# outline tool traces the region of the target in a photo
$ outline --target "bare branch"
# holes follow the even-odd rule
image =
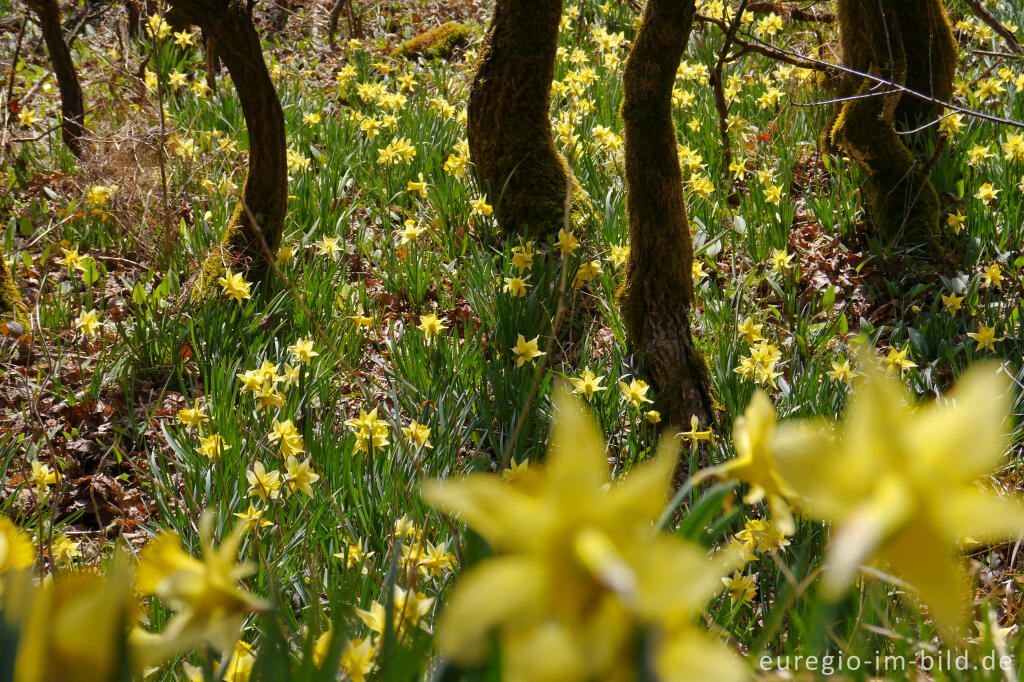
[[[746,31],[745,36],[755,45],[802,60],[820,65],[827,70],[831,69],[865,78],[879,85],[886,85],[898,91],[916,98],[942,106],[953,112],[970,116],[979,119],[1020,129],[1024,129],[1024,123],[971,109],[927,95],[895,82],[839,64],[829,63],[769,44]]]
[[[1014,35],[1005,25],[986,8],[980,0],[963,0],[973,11],[976,16],[983,21],[997,33],[1004,41],[1011,51],[1024,56],[1024,49],[1019,43]]]
[[[812,9],[798,7],[792,4],[762,1],[750,3],[747,10],[756,14],[764,14],[775,13],[789,20],[805,22],[832,23],[836,22],[836,15],[830,11],[817,12]]]

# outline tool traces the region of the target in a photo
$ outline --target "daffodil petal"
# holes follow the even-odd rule
[[[477,663],[486,658],[489,648],[491,631],[500,624],[513,627],[516,619],[528,620],[545,598],[544,568],[529,560],[513,557],[489,559],[468,571],[460,578],[458,589],[454,591],[440,619],[437,629],[437,642],[443,653],[457,662],[468,664]]]

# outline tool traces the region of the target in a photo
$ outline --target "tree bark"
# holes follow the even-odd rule
[[[62,129],[62,140],[76,158],[80,158],[84,152],[84,105],[82,91],[69,48],[64,39],[59,6],[57,0],[30,0],[29,4],[37,15],[51,61],[61,97]]]
[[[249,136],[249,165],[241,202],[230,219],[219,249],[204,264],[193,297],[203,297],[228,266],[244,271],[249,282],[267,283],[271,269],[270,256],[276,253],[281,239],[288,195],[286,134],[282,108],[264,60],[260,40],[243,0],[172,0],[172,12],[190,23],[198,24],[208,38],[216,44],[219,57],[227,67],[239,96]]]
[[[468,101],[468,139],[471,159],[481,181],[488,185],[498,222],[506,232],[535,236],[551,235],[563,228],[567,193],[572,191],[573,212],[583,212],[586,202],[564,158],[555,146],[549,119],[551,82],[554,74],[562,0],[496,0],[493,18],[482,45]]]
[[[206,73],[205,76],[206,83],[211,92],[215,94],[218,92],[217,77],[221,68],[221,63],[216,42],[203,29],[202,34],[202,41],[204,45]]]
[[[841,95],[852,98],[842,103],[827,132],[827,145],[855,160],[866,176],[865,193],[873,222],[883,238],[890,242],[936,242],[940,234],[941,206],[937,192],[917,155],[923,153],[936,133],[933,126],[912,135],[900,135],[896,132],[917,129],[941,113],[934,103],[890,89],[850,73],[842,78]],[[844,64],[852,69],[897,83],[947,102],[952,96],[958,48],[941,0],[840,0],[838,8]]]
[[[688,311],[694,300],[692,276],[693,250],[677,150],[677,135],[672,116],[671,95],[679,62],[685,50],[695,12],[694,0],[648,0],[634,46],[624,66],[622,108],[630,252],[619,300],[629,343],[645,370],[656,393],[656,406],[670,426],[687,427],[693,415],[707,425],[713,414],[707,366],[693,342]]]

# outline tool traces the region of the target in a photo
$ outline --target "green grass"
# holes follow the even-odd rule
[[[54,135],[15,145],[4,172],[4,252],[31,290],[37,362],[16,378],[13,346],[0,346],[0,361],[26,396],[9,402],[0,435],[0,473],[14,494],[27,461],[38,458],[62,472],[61,492],[75,479],[72,422],[42,415],[34,403],[111,407],[109,431],[91,437],[110,473],[153,505],[141,524],[148,534],[171,528],[195,552],[202,511],[212,509],[221,538],[250,503],[246,472],[256,461],[280,470],[285,462],[267,438],[274,420],[294,419],[319,478],[312,499],[300,494],[270,502],[264,516],[272,525],[247,537],[240,554],[258,567],[247,586],[276,605],[270,617],[248,621],[243,638],[260,646],[263,679],[286,679],[282,660],[298,661],[328,624],[349,637],[368,635],[353,610],[388,600],[392,584],[410,585],[400,566],[395,521],[410,517],[431,541],[447,541],[463,565],[481,556],[480,543],[418,499],[420,480],[499,468],[498,462],[543,459],[555,384],[588,368],[607,379],[590,406],[609,440],[616,476],[649,457],[656,431],[622,401],[615,382],[643,376],[629,355],[614,296],[623,272],[606,259],[611,246],[627,243],[622,157],[591,144],[593,125],[620,133],[621,67],[603,67],[588,36],[595,25],[632,36],[634,17],[624,2],[607,14],[587,1],[582,31],[564,30],[556,79],[567,79],[573,49],[582,49],[597,77],[580,98],[556,97],[551,117],[584,109],[574,127],[579,140],[564,151],[595,209],[595,228],[564,263],[548,244],[538,243],[525,299],[501,292],[517,240],[501,237],[492,219],[473,214],[470,201],[483,194],[467,172],[455,176],[442,168],[466,134],[458,116],[441,115],[436,96],[463,112],[472,61],[406,63],[360,47],[328,61],[309,40],[266,45],[286,117],[289,149],[309,167],[292,164],[284,242],[294,250],[275,285],[240,306],[223,296],[188,306],[182,293],[230,214],[237,192],[203,188],[202,181],[242,183],[246,128],[230,80],[222,76],[218,94],[201,97],[165,82],[168,132],[195,143],[194,159],[167,153],[167,207],[158,181],[119,189],[109,215],[82,208],[85,189],[105,178],[82,174],[77,189],[32,193],[33,177],[74,166]],[[732,458],[731,423],[746,407],[755,386],[733,371],[749,349],[736,332],[746,316],[765,324],[764,336],[782,350],[781,377],[770,393],[780,417],[842,414],[847,389],[824,374],[859,345],[907,348],[916,364],[906,383],[922,399],[942,394],[973,361],[991,357],[965,335],[985,323],[997,328],[996,354],[1019,386],[1024,385],[1023,280],[1024,164],[994,156],[972,169],[965,155],[976,144],[996,145],[1014,131],[971,119],[941,155],[934,175],[940,194],[962,204],[968,222],[941,263],[884,248],[861,228],[858,170],[843,159],[823,158],[818,172],[794,185],[818,160],[815,143],[828,109],[795,105],[829,98],[826,90],[796,73],[783,79],[771,61],[754,56],[727,67],[745,81],[730,110],[748,123],[732,133],[733,153],[748,163],[732,204],[710,88],[685,77],[677,85],[694,95],[693,106],[675,109],[680,142],[701,156],[714,193],[687,197],[697,256],[710,275],[699,283],[694,328],[722,407],[714,445],[690,453],[691,469]],[[787,549],[762,555],[747,569],[757,573],[758,598],[734,608],[725,594],[708,603],[707,618],[734,648],[757,657],[841,651],[873,659],[875,651],[912,658],[922,642],[938,643],[933,624],[893,586],[870,578],[837,605],[801,583],[820,563],[828,535],[822,524],[803,520]],[[702,482],[670,510],[670,531],[712,548],[766,510],[743,506],[732,487]],[[76,42],[74,56],[89,75],[90,123],[159,125],[152,91],[136,110],[114,94],[144,87],[113,67],[96,35]],[[302,369],[281,410],[259,411],[236,376],[265,362],[294,364],[286,347],[310,337],[319,356]],[[801,270],[772,272],[771,249],[787,249],[796,263],[815,260],[792,240],[799,226],[813,226],[814,249],[849,265],[867,306],[854,307],[850,287]],[[403,641],[386,640],[379,679],[412,679],[436,663],[424,634]],[[134,61],[146,53],[162,79],[174,68],[201,80],[202,53],[144,39],[132,45]],[[1019,80],[1023,63],[971,51],[1000,49],[999,41],[964,38],[958,79],[968,84],[1005,66]],[[1004,625],[1018,618],[1018,570],[1001,565],[1011,554],[997,548],[974,559],[1015,585],[1013,597],[984,595],[978,613],[992,609]],[[18,516],[48,553],[48,539],[89,526],[81,511],[57,519],[47,504]],[[210,419],[202,431],[224,437],[227,448],[213,463],[197,451],[199,438],[175,421],[176,410],[200,398]],[[390,446],[362,453],[345,421],[376,406],[389,422]],[[568,310],[540,375],[536,364],[516,368],[511,350],[519,333],[547,347],[558,305]],[[404,73],[418,82],[401,107],[361,101],[356,83],[378,83],[391,93]],[[116,525],[83,534],[81,564],[105,561],[122,539]],[[997,115],[1024,121],[1024,98],[1009,79],[999,101],[962,103]],[[723,40],[717,28],[697,27],[687,54],[688,63],[709,63]],[[63,243],[95,258],[95,282],[56,263]],[[600,258],[604,270],[594,282],[559,296],[563,267],[570,283],[579,263]],[[377,150],[401,136],[411,140],[416,158],[383,168]],[[999,477],[1020,488],[1022,391],[1018,391],[1012,463]],[[105,325],[101,340],[84,338],[72,329],[77,314],[94,307]],[[430,427],[432,448],[417,449],[396,430],[413,419]],[[457,572],[416,583],[441,608]],[[449,327],[429,346],[415,325],[432,311]],[[338,557],[359,540],[370,553],[364,574]],[[770,170],[784,189],[778,205],[769,203],[756,172]],[[370,141],[357,120],[394,115],[393,125]],[[795,24],[772,41],[804,49],[807,27]],[[398,233],[408,218],[428,228],[414,243],[400,245]],[[336,260],[316,253],[315,241],[337,236],[344,251]],[[935,679],[1002,679],[1001,673],[941,671]],[[999,262],[1006,278],[1000,288],[982,286],[982,271]],[[990,207],[972,198],[983,181],[1002,190]],[[358,75],[339,93],[332,76],[347,62]],[[777,104],[762,108],[755,99],[772,85],[786,93]],[[145,611],[154,630],[168,617],[164,607],[152,600]],[[23,88],[48,75],[27,63],[17,78]],[[947,313],[939,294],[965,295],[961,313]],[[405,189],[421,173],[430,186],[425,199]],[[149,679],[176,679],[182,667],[174,662]],[[362,330],[348,318],[361,310],[374,320]],[[1007,644],[1019,662],[1024,646],[1019,632]],[[980,658],[992,645],[988,634],[970,650]],[[12,515],[18,494],[6,495],[0,513]],[[1024,24],[1024,12],[1011,9],[1004,18]],[[237,148],[218,150],[214,131]],[[380,60],[392,65],[388,76],[373,67]]]

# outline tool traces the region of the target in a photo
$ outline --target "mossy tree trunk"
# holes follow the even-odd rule
[[[243,0],[171,0],[172,8],[168,21],[197,24],[216,46],[219,58],[226,65],[239,96],[248,132],[249,144],[249,164],[241,201],[231,217],[218,250],[205,262],[193,295],[203,297],[227,266],[244,273],[248,282],[267,283],[271,270],[270,256],[275,254],[280,244],[288,197],[286,133],[282,108],[265,63],[259,37]]]
[[[551,85],[554,73],[562,0],[496,0],[493,17],[481,48],[468,102],[468,137],[471,159],[481,180],[489,186],[497,220],[506,232],[535,236],[552,235],[564,226],[566,195],[572,191],[572,202],[580,207],[585,201],[564,158],[555,146],[549,119]]]
[[[622,108],[630,252],[619,300],[629,342],[656,391],[656,405],[669,425],[679,427],[688,425],[693,415],[706,425],[713,414],[706,364],[693,343],[688,312],[694,300],[692,276],[693,250],[677,150],[677,135],[672,116],[671,95],[677,69],[687,44],[695,11],[694,0],[648,0],[634,46],[624,66]]]
[[[2,244],[0,244],[0,321],[13,319],[20,322],[26,312],[19,292],[14,282],[12,274],[7,264],[6,258],[3,252]]]
[[[79,159],[84,151],[84,105],[82,91],[69,48],[64,38],[61,22],[60,8],[57,0],[29,0],[29,4],[38,18],[57,82],[61,98],[62,130],[62,138],[66,146]]]
[[[934,139],[934,126],[907,136],[896,132],[917,129],[940,114],[940,105],[893,89],[869,79],[848,73],[843,79],[841,95],[853,98],[842,103],[826,134],[828,146],[854,159],[866,177],[865,194],[871,217],[882,238],[891,243],[935,243],[940,233],[941,206],[937,192],[925,170],[922,156],[929,147],[929,138]],[[838,7],[844,64],[851,69],[906,86],[910,89],[946,102],[952,97],[957,47],[942,0],[840,0]]]

